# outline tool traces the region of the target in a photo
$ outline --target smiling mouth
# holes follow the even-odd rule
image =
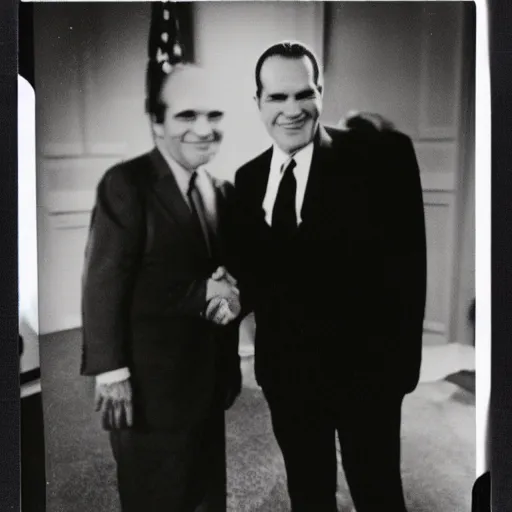
[[[306,118],[296,121],[287,123],[283,123],[279,124],[280,127],[286,130],[295,131],[295,130],[299,130],[303,128],[307,120]]]
[[[188,144],[194,147],[199,150],[207,150],[211,148],[215,141],[211,140],[213,141],[206,141],[186,142],[186,144]]]

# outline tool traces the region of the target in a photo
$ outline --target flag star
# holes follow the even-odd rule
[[[158,48],[156,58],[157,62],[167,61],[169,58],[168,54],[167,53],[163,53],[161,48]]]

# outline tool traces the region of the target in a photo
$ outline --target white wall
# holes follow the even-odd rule
[[[121,160],[134,156],[151,148],[151,138],[144,110],[144,80],[150,7],[149,3],[79,3],[35,4],[35,66],[37,97],[38,212],[40,291],[40,330],[42,334],[80,326],[80,282],[89,217],[97,182],[108,167]]]
[[[330,15],[327,29],[329,38],[332,43],[326,53],[326,76],[325,107],[328,120],[335,122],[349,110],[356,109],[378,112],[394,121],[405,132],[413,135],[417,132],[422,38],[421,29],[421,6],[414,2],[397,4],[372,2],[359,4],[340,2],[329,6]]]

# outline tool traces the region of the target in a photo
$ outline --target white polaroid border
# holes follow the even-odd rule
[[[488,8],[486,0],[476,0],[476,90],[475,113],[475,193],[476,209],[475,213],[476,245],[476,280],[475,284],[477,301],[476,314],[476,341],[475,345],[476,371],[476,468],[477,477],[490,469],[490,434],[489,430],[490,416],[491,372],[491,126],[490,69],[488,19]]]
[[[38,337],[39,327],[38,304],[38,276],[36,178],[35,114],[35,93],[29,82],[18,74],[18,270],[19,316],[19,332],[24,342],[24,349],[20,359],[20,372],[22,377],[26,376],[37,375],[40,366]],[[20,392],[22,398],[41,392],[40,378],[36,377],[22,384]]]

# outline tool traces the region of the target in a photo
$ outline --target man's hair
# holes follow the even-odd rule
[[[163,88],[172,76],[189,67],[194,67],[193,63],[183,62],[174,65],[169,73],[163,73],[161,65],[152,61],[148,63],[146,71],[146,91],[145,110],[155,123],[160,124],[164,122],[167,105],[162,102],[161,95]]]
[[[301,43],[293,41],[285,41],[273,45],[265,50],[256,63],[255,73],[256,89],[256,95],[259,99],[263,88],[261,78],[261,69],[265,61],[271,57],[275,56],[279,56],[290,59],[300,59],[306,56],[311,61],[313,68],[315,84],[319,85],[320,73],[319,64],[313,52]]]

